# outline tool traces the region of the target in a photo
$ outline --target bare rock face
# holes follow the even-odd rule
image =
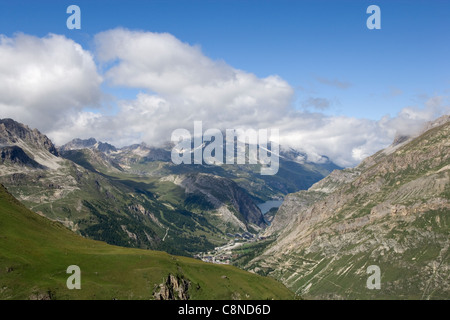
[[[14,146],[8,146],[4,147],[0,147],[0,164],[13,164],[23,166],[27,166],[35,168],[44,168],[41,165],[29,157],[20,147]]]
[[[12,145],[18,142],[18,140],[22,140],[26,143],[44,148],[53,155],[58,156],[58,152],[56,148],[50,139],[46,136],[42,134],[36,129],[31,130],[28,126],[22,124],[15,121],[11,119],[0,119],[0,145]]]
[[[274,235],[291,228],[295,225],[295,220],[298,216],[292,213],[306,210],[314,204],[325,198],[344,185],[354,180],[360,173],[360,169],[345,169],[343,170],[335,170],[328,175],[327,177],[312,185],[310,189],[287,195],[279,208],[271,225],[264,233],[264,236],[269,236]]]
[[[169,274],[166,280],[155,288],[153,295],[156,300],[189,300],[189,294],[190,282],[182,277]]]
[[[416,137],[398,139],[394,144],[366,159],[356,168],[336,171],[309,189],[287,196],[269,229],[278,238],[262,254],[248,263],[247,268],[252,271],[276,277],[297,293],[314,298],[412,298],[424,299],[435,298],[448,298],[450,291],[448,280],[450,265],[448,258],[450,224],[450,117],[446,116],[426,126],[426,130]],[[384,277],[381,290],[367,290],[366,285],[366,270],[369,265],[378,265]]]
[[[258,226],[264,226],[264,219],[262,213],[245,191],[245,190],[241,188],[232,180],[209,174],[196,174],[194,175],[187,175],[183,181],[182,184],[193,191],[205,192],[211,196],[211,200],[215,206],[222,206],[224,203],[229,202],[237,212],[241,213],[244,219],[244,223],[252,223]]]
[[[217,210],[218,214],[222,220],[248,232],[248,227],[252,225],[255,229],[265,226],[264,216],[246,191],[230,179],[211,174],[201,173],[191,173],[182,175],[174,175],[162,178],[165,181],[170,181],[182,187],[188,195],[203,197],[209,205],[211,210]]]

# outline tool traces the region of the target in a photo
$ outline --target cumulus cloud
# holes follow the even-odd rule
[[[169,137],[172,130],[182,127],[192,126],[193,121],[201,120],[208,126],[222,129],[237,126],[251,126],[257,123],[266,125],[289,111],[294,94],[294,90],[286,81],[275,75],[264,78],[260,78],[251,73],[236,69],[222,61],[215,61],[205,56],[199,47],[182,42],[170,34],[134,31],[123,29],[115,29],[98,34],[95,38],[97,56],[106,69],[105,77],[110,85],[144,89],[134,100],[119,102],[121,123],[132,123],[135,128],[140,126],[143,137],[155,141]]]
[[[342,116],[326,116],[320,113],[294,112],[284,119],[276,122],[280,129],[280,141],[286,146],[290,146],[306,152],[310,161],[320,161],[322,155],[326,155],[340,166],[347,167],[354,166],[365,158],[386,147],[392,143],[396,135],[413,135],[419,132],[424,126],[426,122],[431,121],[444,114],[450,114],[450,105],[448,99],[442,96],[434,96],[425,101],[422,107],[416,106],[405,107],[394,117],[386,116],[378,120],[361,119]]]
[[[283,145],[304,151],[307,155],[307,161],[320,162],[324,154],[337,164],[344,167],[353,166],[366,157],[389,144],[392,140],[385,130],[379,125],[377,121],[340,116],[326,116],[320,113],[311,114],[305,113],[292,114],[286,121],[279,121],[280,129],[280,140]]]
[[[0,113],[2,118],[9,117],[45,131],[51,130],[62,125],[66,116],[71,113],[78,112],[87,106],[97,104],[101,96],[100,86],[102,79],[98,73],[92,55],[78,44],[63,36],[51,34],[43,38],[22,34],[18,34],[13,37],[0,36]]]
[[[97,46],[97,53],[100,60],[105,63],[116,62],[106,73],[106,77],[112,84],[138,88],[144,88],[176,103],[187,107],[192,106],[197,108],[201,107],[228,112],[243,108],[255,110],[263,108],[270,109],[276,112],[284,112],[289,103],[294,91],[289,84],[278,76],[271,76],[261,79],[250,73],[233,68],[222,61],[215,61],[205,56],[201,51],[200,47],[187,44],[182,42],[170,34],[133,31],[122,29],[114,29],[99,34],[95,37]]]
[[[424,103],[424,107],[414,106],[409,106],[404,108],[393,118],[384,118],[380,120],[380,122],[386,130],[391,130],[391,136],[394,129],[396,133],[402,135],[412,135],[418,132],[422,128],[424,123],[432,120],[444,114],[450,114],[450,105],[445,96],[435,96],[427,99]]]
[[[203,120],[203,129],[215,128],[223,130],[236,128],[279,129],[281,145],[304,151],[310,161],[321,161],[324,154],[340,166],[352,166],[392,142],[397,132],[401,134],[410,134],[419,129],[424,123],[450,111],[447,98],[442,96],[431,97],[421,106],[404,107],[395,117],[386,116],[377,121],[343,116],[328,116],[319,112],[329,107],[331,101],[321,96],[307,97],[304,101],[305,107],[313,107],[316,112],[294,109],[293,104],[295,90],[284,80],[276,75],[260,78],[249,72],[234,68],[223,61],[213,60],[203,54],[200,47],[182,42],[170,34],[114,29],[95,35],[95,51],[91,52],[85,50],[78,44],[62,36],[52,35],[40,38],[20,34],[12,38],[0,37],[0,113],[2,118],[10,117],[43,131],[59,145],[77,137],[84,138],[93,137],[113,144],[119,147],[143,141],[150,145],[160,145],[170,140],[172,131],[178,128],[185,128],[192,131],[194,121]],[[134,99],[116,101],[117,111],[113,114],[93,111],[92,107],[102,103],[101,84],[115,88],[125,87],[141,90]],[[344,89],[352,84],[338,80],[318,78],[318,82]]]

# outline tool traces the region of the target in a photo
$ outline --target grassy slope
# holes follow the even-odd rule
[[[162,282],[169,273],[181,275],[191,281],[190,295],[192,299],[229,299],[238,292],[241,298],[256,299],[293,299],[293,294],[282,285],[273,279],[261,277],[230,266],[209,264],[189,258],[173,256],[162,252],[118,247],[80,237],[58,223],[46,219],[28,210],[9,194],[4,187],[0,185],[0,299],[27,299],[36,294],[44,294],[50,291],[54,299],[151,299],[154,286]],[[78,265],[81,269],[81,290],[67,290],[66,283],[68,276],[65,271],[69,265]]]

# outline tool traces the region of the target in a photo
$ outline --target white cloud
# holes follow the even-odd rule
[[[86,106],[98,103],[101,95],[99,86],[102,80],[98,73],[92,55],[75,42],[62,36],[51,34],[44,38],[40,38],[23,34],[18,34],[13,37],[0,36],[0,113],[2,118],[9,117],[45,131],[51,130],[60,126],[64,123],[64,118],[70,113],[79,111]]]
[[[422,107],[412,106],[404,108],[394,117],[385,116],[378,121],[341,116],[327,116],[318,112],[299,111],[293,108],[294,90],[286,81],[276,75],[260,78],[251,73],[236,69],[222,61],[215,61],[204,55],[199,47],[184,43],[169,34],[114,29],[98,34],[95,38],[96,47],[95,56],[101,64],[96,66],[93,55],[74,42],[62,36],[50,35],[44,38],[19,35],[12,38],[0,37],[0,113],[2,118],[10,117],[43,131],[59,145],[75,137],[84,138],[94,137],[99,140],[109,142],[119,147],[143,141],[152,146],[168,142],[174,129],[185,128],[192,131],[194,121],[203,120],[204,130],[211,128],[225,129],[238,128],[268,129],[273,128],[279,129],[281,144],[306,151],[309,161],[321,161],[323,154],[341,166],[351,166],[391,143],[397,131],[403,134],[409,134],[421,127],[423,123],[450,111],[446,98],[441,96],[431,97]],[[99,104],[102,94],[100,87],[103,78],[98,73],[98,69],[104,70],[104,77],[108,86],[136,88],[142,91],[133,99],[117,101],[117,113],[112,115],[99,112],[86,111],[85,107]],[[329,99],[317,96],[308,102],[317,108],[325,108]],[[346,89],[350,84],[340,81],[319,78],[322,83]]]
[[[446,97],[442,96],[435,96],[429,98],[424,102],[424,106],[421,108],[417,106],[409,106],[402,109],[397,115],[397,116],[391,119],[387,118],[380,120],[385,130],[391,130],[391,135],[394,128],[397,133],[403,135],[410,135],[419,131],[425,122],[430,121],[444,114],[450,114],[450,105]]]
[[[184,43],[169,34],[114,29],[96,35],[95,39],[97,56],[105,68],[105,77],[110,85],[144,89],[145,91],[132,100],[119,102],[120,110],[116,117],[121,121],[113,122],[123,134],[123,137],[134,137],[138,131],[149,142],[168,140],[173,130],[182,127],[192,127],[194,120],[202,120],[206,126],[222,129],[240,126],[268,125],[289,111],[294,94],[294,90],[286,81],[275,75],[260,79],[254,74],[236,69],[222,61],[215,61],[205,56],[199,47]],[[126,124],[128,129],[121,128]]]
[[[307,152],[308,160],[315,162],[320,160],[324,154],[339,165],[345,167],[355,165],[365,157],[384,147],[392,141],[388,134],[379,126],[378,122],[364,119],[359,119],[341,116],[328,116],[318,113],[314,114],[302,113],[298,113],[291,116],[285,121],[280,121],[280,140],[282,144]]]
[[[404,135],[412,135],[421,130],[426,122],[431,121],[444,114],[450,114],[450,105],[444,96],[436,96],[428,99],[422,108],[417,107],[405,107],[394,117],[386,116],[379,120],[360,119],[342,116],[328,116],[318,113],[305,113],[295,112],[274,124],[279,126],[281,143],[303,150],[307,153],[310,161],[317,161],[322,155],[326,155],[339,165],[345,167],[355,165],[368,156],[391,144],[397,134]]]
[[[222,61],[214,61],[204,55],[198,46],[192,46],[182,42],[169,34],[132,31],[121,29],[115,29],[98,34],[95,38],[97,46],[98,57],[104,63],[113,63],[112,67],[106,71],[106,78],[114,85],[146,89],[148,93],[155,93],[166,100],[182,114],[189,114],[194,118],[197,114],[221,123],[234,122],[237,117],[242,122],[252,122],[254,117],[262,117],[267,118],[275,114],[285,113],[290,104],[293,97],[294,91],[289,84],[278,76],[270,76],[266,78],[258,78],[253,74],[233,68]]]

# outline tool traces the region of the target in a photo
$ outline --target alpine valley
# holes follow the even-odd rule
[[[148,147],[145,143],[119,148],[91,139],[76,139],[58,148],[43,134],[11,119],[2,119],[0,123],[0,181],[14,196],[31,210],[52,220],[58,221],[82,236],[122,246],[161,250],[174,254],[190,256],[228,243],[236,233],[254,236],[268,225],[257,205],[271,199],[282,199],[285,194],[307,188],[338,167],[325,158],[321,165],[304,161],[304,155],[291,149],[282,154],[278,175],[260,176],[260,165],[228,165],[218,166],[196,165],[174,165],[171,160],[171,144],[161,148]]]
[[[57,280],[66,276],[58,273],[71,256],[88,265],[87,281],[99,290],[83,291],[83,298],[134,298],[173,299],[207,298],[264,299],[268,298],[289,299],[298,296],[308,299],[448,299],[450,295],[450,269],[448,251],[450,243],[450,116],[444,116],[427,125],[414,136],[398,136],[391,146],[372,155],[353,168],[341,169],[325,157],[318,163],[307,162],[305,154],[292,149],[280,148],[278,174],[271,176],[260,175],[261,165],[175,165],[171,160],[171,143],[156,148],[143,143],[119,148],[95,139],[75,139],[58,148],[43,134],[11,119],[0,120],[0,219],[0,282],[0,298],[69,298]],[[378,266],[381,276],[379,289],[368,289],[368,266]],[[225,255],[238,268],[202,262],[187,257],[213,258]],[[116,265],[129,270],[130,277],[118,286],[104,285],[123,277]],[[282,200],[281,207],[262,212],[261,204]],[[106,271],[101,275],[91,260],[96,258]],[[25,277],[34,287],[24,284]],[[56,255],[65,259],[53,259]]]

